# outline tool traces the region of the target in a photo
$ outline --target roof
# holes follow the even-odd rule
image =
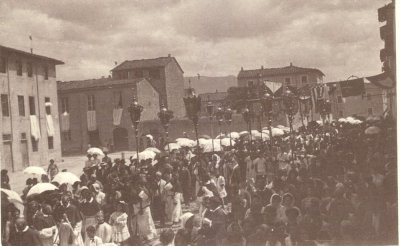
[[[322,76],[325,76],[323,72],[318,69],[314,68],[305,68],[291,65],[289,66],[278,68],[264,68],[252,70],[241,70],[238,75],[238,78],[250,78],[259,77],[261,74],[261,77],[273,76],[284,75],[294,74],[305,73],[316,73]]]
[[[64,91],[80,89],[89,89],[105,87],[113,86],[117,85],[134,84],[135,84],[142,81],[147,79],[142,78],[134,79],[115,80],[111,78],[103,78],[99,79],[82,80],[76,81],[68,81],[64,82],[58,81],[57,86],[58,91]]]
[[[162,57],[149,59],[133,60],[127,60],[117,66],[110,71],[116,71],[132,69],[139,68],[163,67],[164,67],[173,60],[177,65],[178,67],[184,74],[184,72],[179,64],[175,58],[176,57],[167,56],[169,57]]]
[[[48,57],[36,54],[31,53],[24,51],[12,48],[1,45],[0,46],[0,51],[1,49],[3,53],[3,49],[4,49],[9,52],[14,52],[22,55],[31,57],[43,60],[46,60],[56,64],[57,65],[61,65],[65,63],[63,61]]]

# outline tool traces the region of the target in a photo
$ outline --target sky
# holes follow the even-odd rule
[[[19,0],[1,0],[0,5],[0,44],[28,51],[31,46],[29,35],[33,37],[32,46],[35,53],[62,60],[66,64],[57,67],[57,79],[65,81],[98,78],[109,75],[116,62],[121,63],[126,60],[160,57],[170,54],[176,58],[185,72],[185,76],[200,75],[214,76],[237,75],[241,68],[250,69],[288,66],[291,62],[296,66],[317,68],[326,74],[325,81],[333,81],[346,79],[353,74],[360,77],[374,75],[381,72],[381,63],[379,59],[379,50],[385,45],[379,36],[379,26],[384,25],[378,22],[377,9],[387,4],[390,0],[111,0],[37,0],[33,1]]]

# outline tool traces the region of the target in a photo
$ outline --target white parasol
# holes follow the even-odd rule
[[[168,150],[172,151],[173,150],[177,150],[181,148],[181,146],[179,144],[175,143],[171,143],[167,144],[164,148],[164,150],[168,151]]]
[[[34,166],[30,166],[24,169],[23,173],[33,175],[39,175],[39,176],[43,175],[47,175],[47,173],[42,167]]]
[[[8,189],[1,188],[2,189],[0,190],[6,194],[9,201],[13,203],[18,203],[23,204],[23,202],[21,198],[18,193],[12,190],[8,190]]]
[[[186,138],[178,138],[174,141],[176,141],[176,143],[182,147],[188,147],[190,148],[196,146],[196,141]]]
[[[233,147],[236,143],[235,140],[232,139],[232,140],[229,138],[224,138],[219,140],[221,145],[224,146],[231,146],[231,142]]]
[[[87,151],[88,154],[95,155],[93,154],[104,156],[104,154],[102,150],[100,148],[92,147],[93,148],[89,148]]]
[[[31,195],[38,194],[40,194],[46,191],[55,190],[59,189],[51,183],[39,183],[35,185],[28,191],[27,197]]]
[[[149,147],[147,148],[143,151],[152,151],[157,154],[160,154],[162,152],[160,150],[154,147]]]
[[[236,132],[231,132],[230,135],[229,133],[227,137],[229,137],[233,139],[237,139],[240,138],[240,134]]]
[[[80,179],[74,174],[70,172],[59,172],[54,178],[52,181],[54,181],[60,184],[64,184],[65,183],[73,185],[76,182],[80,182]]]

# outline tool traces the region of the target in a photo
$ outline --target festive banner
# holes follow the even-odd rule
[[[113,125],[115,126],[119,126],[121,121],[122,116],[123,108],[114,108],[113,111]]]
[[[46,123],[47,131],[47,135],[50,137],[54,136],[54,125],[53,120],[51,115],[46,115]]]
[[[88,131],[95,131],[97,129],[96,118],[96,111],[92,110],[93,111],[87,111],[87,123]]]
[[[61,131],[64,132],[68,132],[70,129],[70,117],[69,113],[65,112],[62,114],[61,115]]]
[[[40,131],[39,123],[38,119],[36,115],[30,115],[30,121],[31,131],[31,135],[36,141],[40,139],[41,136]]]

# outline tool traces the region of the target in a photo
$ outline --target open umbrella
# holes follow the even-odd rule
[[[25,168],[23,172],[23,173],[33,175],[37,175],[39,176],[43,175],[47,175],[47,173],[42,167],[34,166],[30,166],[26,168]]]
[[[199,138],[210,139],[211,139],[211,137],[207,135],[202,135],[200,136],[199,137]]]
[[[40,194],[46,191],[57,190],[58,188],[54,185],[50,183],[39,183],[35,185],[28,191],[27,197],[31,195],[38,194]]]
[[[365,134],[370,135],[378,134],[382,131],[381,130],[379,127],[373,126],[368,127],[365,131]]]
[[[80,179],[74,174],[70,172],[59,172],[54,178],[52,181],[54,181],[60,184],[64,184],[65,183],[73,185],[76,182],[80,182]]]
[[[261,139],[261,133],[257,130],[251,130],[251,132],[252,138],[257,139]]]
[[[214,140],[214,149],[213,146],[211,138],[210,141],[209,139],[206,143],[205,142],[202,146],[204,153],[209,153],[215,151],[213,152],[218,152],[222,150],[219,139],[218,140]]]
[[[243,131],[239,133],[240,138],[241,137],[246,136],[250,133],[247,131]]]
[[[289,132],[290,130],[290,128],[282,125],[278,125],[276,128],[282,129],[284,131]]]
[[[285,134],[285,133],[282,129],[276,128],[272,128],[272,135],[273,137],[277,136],[281,136]]]
[[[168,151],[168,150],[172,151],[173,150],[177,150],[181,148],[181,146],[179,144],[175,143],[171,143],[167,144],[164,148],[164,150]]]
[[[94,155],[94,154],[104,156],[104,154],[102,150],[98,148],[94,147],[90,148],[87,150],[88,155],[89,154]]]
[[[224,138],[220,140],[220,144],[223,146],[231,146],[231,142],[232,144],[232,146],[234,146],[236,142],[234,142],[236,141],[232,139],[232,140],[229,138]]]
[[[196,141],[186,138],[177,138],[176,141],[176,143],[182,147],[188,147],[190,148],[196,146]]]
[[[23,202],[21,198],[18,193],[12,190],[8,190],[8,189],[1,188],[1,191],[6,194],[7,197],[10,202],[14,203],[18,203],[22,204]]]
[[[217,134],[216,139],[222,139],[226,137],[228,137],[224,134],[222,133],[218,135]]]
[[[139,159],[141,160],[154,159],[156,155],[157,154],[152,151],[144,150],[145,151],[139,152]],[[136,159],[136,156],[135,157]]]
[[[154,147],[149,147],[147,148],[143,151],[152,151],[157,154],[160,154],[162,152],[160,150]]]
[[[227,137],[229,137],[233,139],[237,139],[241,137],[240,136],[239,133],[235,132],[231,132],[230,135],[229,133]]]

